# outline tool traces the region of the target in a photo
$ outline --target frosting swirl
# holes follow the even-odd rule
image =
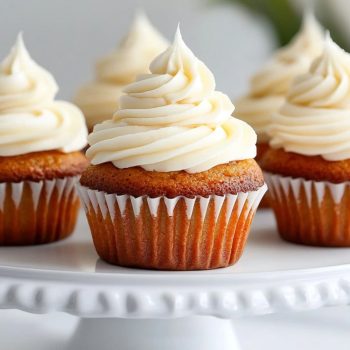
[[[9,55],[0,63],[0,110],[15,108],[19,108],[45,102],[52,100],[58,91],[58,87],[52,75],[44,69],[36,64],[31,58],[23,43],[22,35],[19,34],[15,45],[11,50]]]
[[[185,44],[178,29],[173,44],[150,64],[151,74],[140,75],[136,81],[125,88],[126,95],[120,97],[120,108],[114,115],[113,119],[95,126],[93,133],[89,135],[88,140],[91,146],[86,153],[93,165],[111,161],[118,168],[140,166],[146,170],[164,172],[185,170],[190,173],[205,171],[217,165],[236,160],[254,158],[256,154],[256,134],[248,124],[230,116],[235,108],[227,96],[215,90],[215,81],[211,72],[192,52]]]
[[[258,134],[259,142],[267,142],[269,138],[268,133],[268,128],[270,124],[272,115],[280,108],[284,101],[290,85],[295,77],[307,71],[313,59],[317,57],[322,51],[323,38],[324,34],[320,26],[312,15],[308,14],[304,18],[302,27],[300,31],[288,45],[278,50],[274,56],[251,80],[250,92],[245,96],[236,101],[236,115],[247,122],[252,125]]]
[[[66,102],[53,100],[58,89],[57,85],[51,74],[36,64],[31,58],[23,43],[22,36],[19,35],[15,45],[8,56],[0,65],[0,156],[7,156],[18,155],[37,151],[52,150],[56,149],[65,152],[80,150],[86,145],[87,132],[82,114],[78,108]]]
[[[335,44],[328,35],[322,55],[313,62],[308,73],[297,78],[289,91],[286,102],[278,114],[274,116],[270,131],[271,135],[271,146],[277,148],[283,147],[286,151],[293,152],[308,156],[314,156],[319,155],[329,161],[338,161],[350,158],[350,120],[349,116],[350,108],[350,55]]]
[[[138,14],[135,19],[128,34],[122,41],[117,49],[105,57],[99,60],[96,65],[96,81],[89,83],[81,88],[78,92],[75,101],[83,111],[87,120],[87,124],[91,128],[97,123],[111,118],[118,106],[118,100],[121,95],[125,85],[134,81],[137,75],[145,73],[149,71],[148,67],[153,58],[162,52],[168,47],[168,43],[154,27],[150,23],[144,15]]]

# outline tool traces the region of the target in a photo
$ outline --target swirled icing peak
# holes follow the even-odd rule
[[[148,72],[149,65],[153,58],[165,49],[168,45],[167,41],[151,24],[144,14],[138,13],[133,22],[130,30],[126,37],[121,42],[118,48],[110,54],[101,59],[97,63],[97,78],[100,80],[121,83],[129,83],[133,81],[137,75]]]
[[[20,33],[17,38],[15,45],[12,48],[9,55],[4,59],[0,65],[0,109],[16,108],[52,100],[59,89],[54,79],[50,73],[35,63],[31,58],[23,42],[22,34]]]
[[[96,125],[93,132],[88,139],[91,146],[86,153],[93,165],[111,161],[118,168],[140,166],[149,171],[167,172],[184,170],[191,173],[205,171],[217,165],[236,160],[254,158],[256,154],[256,134],[248,124],[230,116],[235,108],[227,96],[215,90],[215,79],[210,71],[192,52],[185,44],[178,28],[173,44],[150,64],[151,73],[139,76],[136,81],[125,88],[126,95],[120,98],[120,108],[114,115],[113,119]]]
[[[50,150],[59,150],[66,152],[81,150],[86,144],[87,132],[83,116],[79,109],[69,103],[60,101],[53,101],[58,88],[52,75],[33,61],[23,43],[21,33],[10,53],[0,65],[0,156],[7,156],[18,155],[32,152]]]
[[[82,109],[86,117],[88,126],[91,128],[97,123],[111,118],[118,106],[118,100],[125,85],[134,81],[137,75],[149,72],[149,65],[151,61],[168,47],[168,42],[151,24],[144,14],[138,13],[135,18],[128,34],[121,42],[117,49],[105,57],[99,60],[96,65],[96,81],[89,83],[81,88],[78,92],[75,101]]]
[[[278,148],[282,147],[287,151],[312,156],[320,155],[325,159],[331,161],[350,159],[350,55],[336,45],[328,35],[324,47],[323,54],[312,63],[308,73],[297,78],[291,87],[285,103],[278,114],[274,117],[271,127],[271,146]]]
[[[284,102],[288,89],[295,77],[306,72],[314,59],[321,54],[324,40],[324,34],[323,30],[312,14],[308,13],[304,17],[301,29],[288,45],[280,49],[276,53],[259,72],[252,77],[250,90],[247,95],[236,101],[236,115],[246,121],[253,126],[257,133],[261,142],[265,142],[269,140],[268,131],[272,115],[279,109]]]

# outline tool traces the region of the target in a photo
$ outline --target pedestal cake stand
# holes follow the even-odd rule
[[[17,309],[33,313],[64,312],[81,317],[80,323],[68,346],[71,350],[88,349],[149,350],[166,349],[171,350],[208,349],[238,349],[239,345],[234,332],[234,318],[239,317],[289,311],[299,311],[350,304],[350,249],[341,248],[333,249],[304,247],[283,242],[277,235],[272,214],[268,211],[260,211],[256,216],[247,247],[240,261],[230,268],[207,271],[181,272],[164,272],[121,268],[108,265],[99,259],[93,247],[84,214],[80,214],[79,221],[75,234],[65,241],[45,246],[0,248],[0,309]]]

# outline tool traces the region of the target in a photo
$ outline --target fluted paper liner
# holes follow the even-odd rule
[[[252,219],[259,203],[266,190],[266,184],[256,191],[234,195],[187,198],[182,196],[171,198],[163,197],[151,198],[146,196],[136,197],[125,195],[108,194],[102,191],[92,190],[80,185],[79,191],[87,216],[96,250],[102,259],[115,265],[157,269],[178,270],[188,270],[209,269],[228,266],[236,262],[243,252]]]
[[[268,149],[269,148],[268,143],[257,143],[257,155],[255,159],[259,166],[261,167],[262,160],[264,155]],[[263,197],[259,205],[258,209],[266,209],[270,208],[269,201],[269,192],[268,189],[266,193]]]
[[[25,181],[17,183],[0,183],[0,245],[27,245],[49,243],[67,237],[74,229],[79,207],[79,200],[74,185],[77,181],[77,177],[65,177],[67,178],[40,181],[36,182],[30,181]]]
[[[283,239],[296,243],[320,246],[350,246],[350,182],[346,182],[337,184],[326,182],[306,180],[302,178],[297,178],[285,177],[280,175],[265,173],[264,175],[269,187],[270,198],[270,202],[275,214],[279,232]]]
[[[267,191],[267,193],[263,197],[258,208],[259,209],[266,209],[270,208],[269,197],[269,191]]]

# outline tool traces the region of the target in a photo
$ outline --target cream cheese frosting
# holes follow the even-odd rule
[[[168,47],[168,43],[162,36],[150,23],[144,14],[138,14],[135,19],[128,34],[122,41],[117,49],[110,54],[98,61],[96,65],[96,81],[89,83],[81,88],[78,92],[75,101],[85,114],[89,128],[103,120],[110,119],[118,107],[118,100],[122,93],[124,86],[134,81],[137,75],[147,73],[150,62]]]
[[[117,169],[139,166],[149,171],[167,172],[184,170],[190,173],[205,171],[217,165],[239,160],[254,158],[256,154],[256,134],[248,124],[231,116],[234,107],[229,98],[221,92],[215,91],[215,80],[213,75],[203,62],[196,58],[192,52],[185,44],[178,28],[173,44],[163,53],[154,59],[150,66],[151,73],[139,76],[136,81],[125,88],[126,94],[120,98],[120,108],[114,115],[113,119],[97,125],[87,139],[91,145],[86,154],[94,165],[111,161]]]
[[[324,46],[323,54],[313,62],[308,73],[297,78],[291,87],[286,102],[280,110],[274,117],[270,132],[271,136],[271,147],[282,148],[289,152],[293,152],[308,156],[314,156],[318,155],[329,161],[336,161],[350,159],[350,55],[334,43],[329,35]]]
[[[54,101],[58,88],[52,75],[33,61],[25,47],[20,33],[10,53],[0,65],[0,156],[8,156],[19,155],[37,151],[58,150],[65,152],[77,151],[83,148],[87,142],[87,131],[83,115],[79,109],[70,103],[61,101]]]
[[[236,108],[235,115],[252,125],[258,135],[259,142],[266,142],[269,140],[268,131],[272,116],[281,106],[284,102],[289,87],[295,77],[306,72],[311,64],[312,60],[321,54],[324,37],[323,31],[313,15],[307,14],[304,18],[302,27],[300,31],[288,45],[277,51],[267,64],[251,79],[251,85],[249,93],[235,102]]]

